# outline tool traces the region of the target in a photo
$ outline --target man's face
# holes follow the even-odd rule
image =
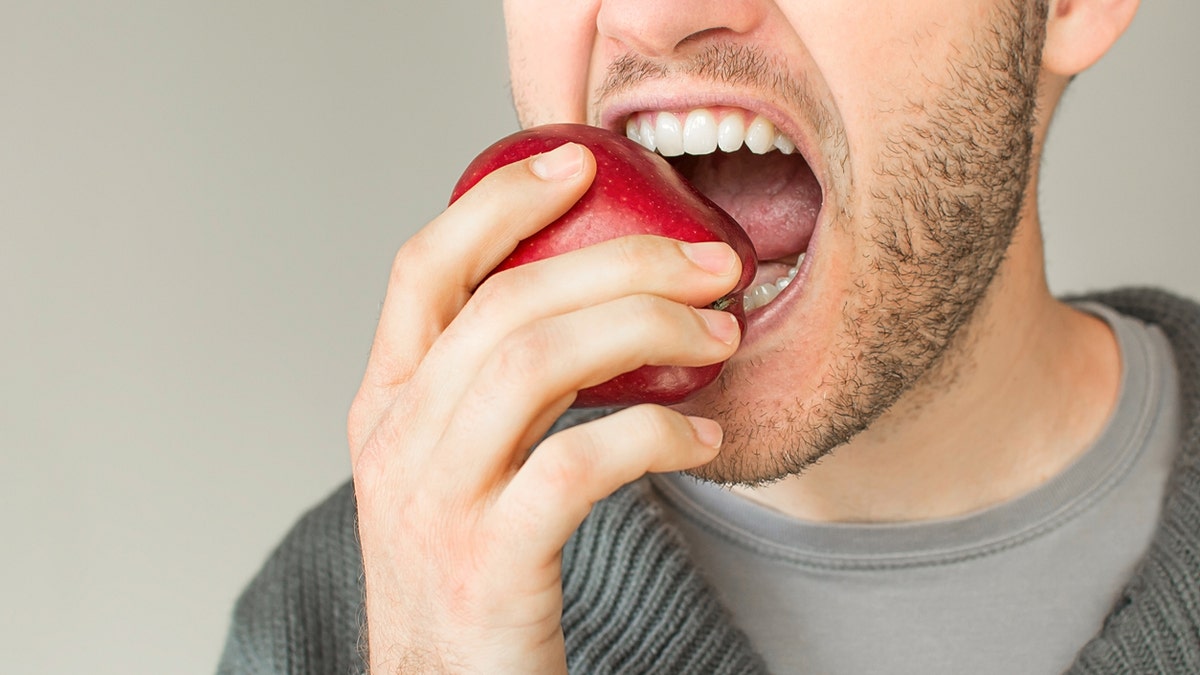
[[[747,335],[719,382],[679,408],[716,418],[726,427],[726,446],[719,458],[696,473],[723,482],[759,482],[795,473],[871,424],[943,359],[959,327],[973,315],[1009,245],[1029,178],[1035,98],[1047,0],[878,0],[874,2],[776,0],[506,0],[513,93],[522,125],[581,121],[629,133],[666,155],[690,148],[672,163],[748,229],[760,259],[759,284],[775,283],[799,263],[795,278],[777,295],[760,288],[765,305],[749,313]],[[732,153],[712,148],[714,137],[721,146],[742,146]]]

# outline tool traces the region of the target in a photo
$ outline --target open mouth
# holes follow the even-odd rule
[[[777,300],[798,276],[822,206],[822,187],[794,140],[777,130],[772,121],[744,110],[728,108],[701,108],[684,112],[646,111],[633,114],[625,121],[626,136],[663,156],[702,193],[732,216],[748,232],[760,263],[754,284],[745,291],[744,306],[747,313],[755,312]]]

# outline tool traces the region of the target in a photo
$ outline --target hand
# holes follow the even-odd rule
[[[349,437],[365,575],[369,658],[372,672],[566,672],[562,630],[561,549],[595,502],[646,473],[679,470],[709,462],[718,452],[722,430],[710,419],[688,418],[661,406],[639,406],[557,433],[529,452],[581,389],[646,364],[703,365],[726,360],[736,348],[740,331],[729,313],[699,309],[733,289],[741,271],[736,257],[724,243],[688,244],[651,236],[627,237],[487,276],[518,242],[563,214],[585,191],[595,173],[594,160],[582,146],[572,145],[507,166],[488,176],[401,248],[397,255],[367,370],[349,414]]]

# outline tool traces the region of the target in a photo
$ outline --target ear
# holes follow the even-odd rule
[[[1107,52],[1132,21],[1139,4],[1139,0],[1052,0],[1049,12],[1046,41],[1042,61],[1043,67],[1056,74],[1069,77],[1079,73],[1092,65]]]

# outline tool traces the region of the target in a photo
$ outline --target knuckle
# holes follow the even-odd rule
[[[653,353],[658,353],[667,345],[680,345],[680,330],[673,306],[673,302],[652,294],[637,294],[620,298],[612,305],[613,315],[621,317],[620,328],[624,341],[637,345],[637,353],[643,356]]]
[[[630,408],[625,411],[629,418],[626,423],[632,434],[640,438],[651,447],[665,447],[674,443],[677,438],[676,425],[673,418],[675,414],[660,406],[644,404]]]
[[[456,204],[461,203],[463,208],[480,208],[493,213],[521,208],[526,205],[525,200],[518,198],[517,194],[529,194],[530,190],[553,188],[553,184],[538,180],[529,170],[527,162],[518,160],[493,170],[479,179],[477,183],[462,195]]]
[[[427,230],[421,230],[402,245],[398,250],[393,259],[389,279],[389,286],[393,287],[408,285],[424,262],[429,260],[433,250]]]
[[[421,389],[410,387],[394,387],[385,393],[365,383],[357,392],[347,412],[347,432],[353,460],[357,463],[360,456],[370,454],[380,457],[386,457],[397,453],[413,439],[412,426],[396,422],[401,419],[421,419],[423,414]]]
[[[514,330],[500,342],[490,359],[490,366],[495,377],[505,382],[517,382],[531,379],[536,380],[553,356],[561,351],[566,340],[560,331],[554,329],[544,320]]]
[[[615,252],[619,262],[626,271],[633,273],[661,267],[663,258],[659,237],[634,235],[619,238],[614,241]]]
[[[627,310],[630,316],[642,317],[656,329],[660,329],[665,325],[669,325],[675,316],[676,304],[659,296],[651,294],[640,294],[627,297],[626,301],[630,305]]]
[[[515,182],[525,181],[533,182],[534,177],[529,170],[527,161],[518,159],[501,166],[484,175],[470,191],[475,193],[493,189],[505,189]]]
[[[405,412],[399,412],[395,409],[377,413],[378,417],[370,419],[364,424],[350,427],[352,461],[351,472],[357,488],[360,484],[369,494],[377,484],[381,490],[392,492],[400,487],[413,485],[410,474],[414,467],[414,444],[421,443],[408,424],[398,423],[401,419],[420,418],[419,410],[405,405],[400,398],[392,404],[399,407]],[[352,408],[350,415],[353,420],[359,414],[373,415],[370,411],[363,413],[357,412]]]
[[[596,459],[598,455],[598,441],[592,433],[584,430],[579,430],[549,447],[544,444],[537,452],[545,452],[540,463],[540,479],[547,490],[554,494],[571,494],[579,491],[580,487],[586,484],[595,471]]]
[[[463,310],[479,320],[487,320],[497,314],[507,311],[511,311],[511,301],[514,291],[514,270],[504,270],[488,277],[475,289]]]
[[[378,486],[384,483],[390,454],[389,449],[390,444],[380,438],[380,430],[376,430],[363,441],[352,464],[351,469],[356,492],[363,500],[379,491]]]
[[[361,388],[352,401],[347,414],[347,430],[349,445],[352,452],[356,452],[359,448],[365,437],[367,429],[371,423],[370,414],[370,406],[367,395]]]

